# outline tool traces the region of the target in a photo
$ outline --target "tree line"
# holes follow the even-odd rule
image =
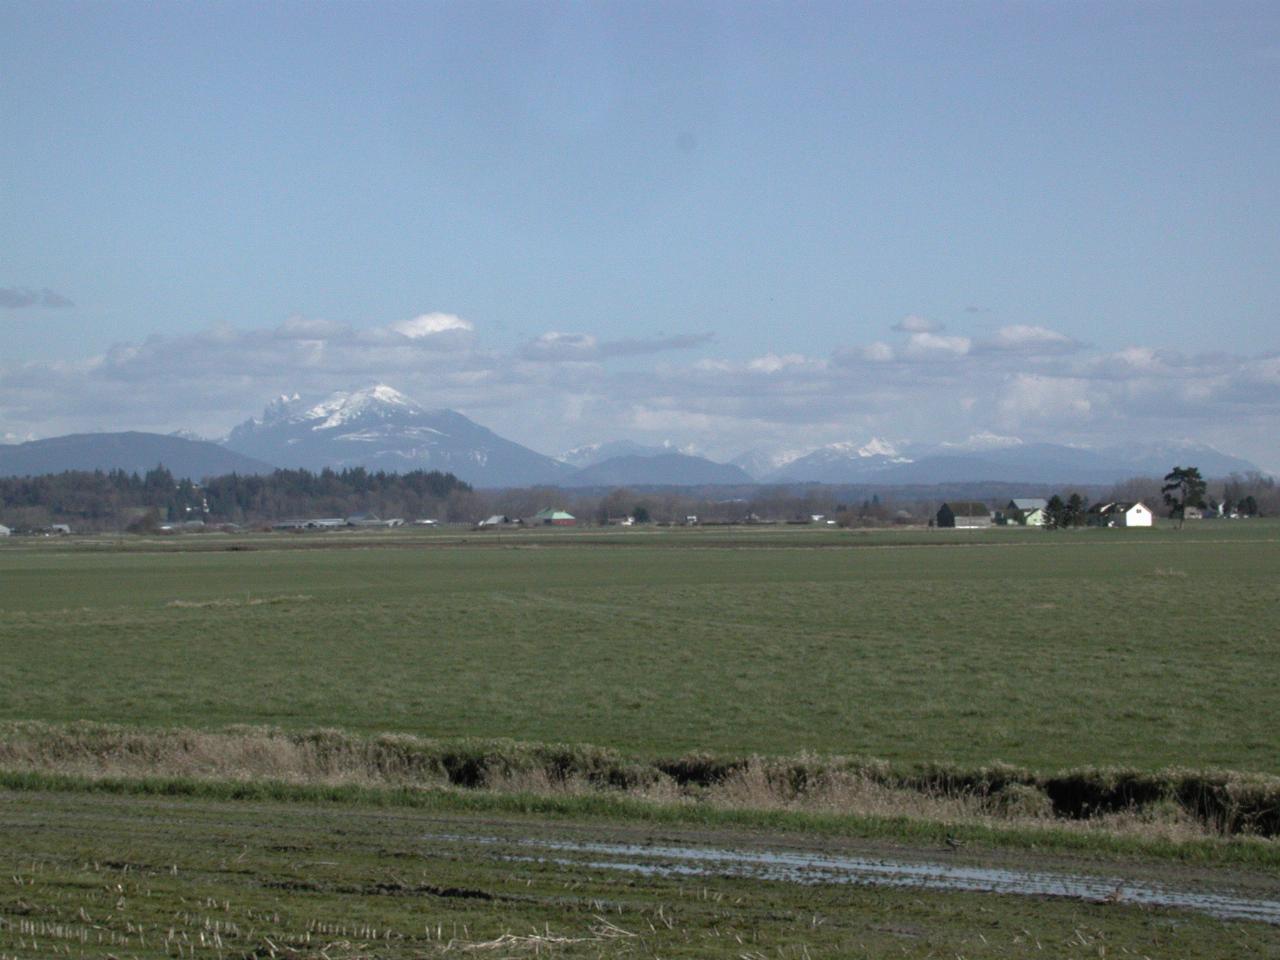
[[[1196,467],[1183,467],[1179,465],[1166,474],[1162,482],[1153,479],[1137,478],[1112,488],[1100,502],[1143,502],[1154,510],[1163,502],[1168,518],[1182,522],[1191,508],[1206,509],[1217,515],[1249,517],[1280,514],[1280,493],[1273,478],[1255,473],[1245,475],[1233,474],[1211,486]],[[1050,529],[1077,527],[1086,525],[1090,503],[1079,491],[1065,497],[1056,493],[1049,499],[1045,511],[1045,526]]]
[[[102,530],[196,520],[214,524],[254,525],[290,516],[347,516],[357,513],[374,513],[386,517],[438,517],[449,513],[452,502],[465,500],[472,488],[450,473],[419,471],[401,474],[355,468],[336,471],[279,470],[267,475],[228,475],[211,478],[201,484],[174,477],[166,467],[158,466],[142,474],[124,471],[73,471],[41,476],[0,478],[0,521],[17,530],[38,530],[54,523],[69,523],[77,529]]]
[[[526,518],[546,507],[565,508],[582,522],[601,523],[627,516],[655,523],[682,523],[694,515],[700,523],[807,522],[817,515],[849,528],[926,523],[946,499],[979,499],[999,507],[1013,497],[1050,497],[1050,524],[1061,528],[1084,524],[1091,496],[1096,502],[1141,500],[1154,509],[1163,502],[1161,479],[1139,478],[1109,487],[1097,485],[1055,495],[1046,485],[992,484],[963,489],[764,485],[760,486],[587,491],[540,487],[477,491],[451,474],[421,471],[399,474],[355,468],[338,471],[279,470],[267,475],[225,475],[197,483],[177,478],[160,466],[141,474],[115,470],[0,479],[0,522],[19,531],[43,529],[54,523],[67,523],[77,530],[121,530],[188,520],[256,526],[283,519],[373,513],[382,517],[431,518],[445,522],[472,523],[495,514]],[[1249,473],[1207,483],[1205,490],[1191,489],[1192,499],[1242,515],[1280,515],[1280,492],[1273,478]],[[1170,492],[1185,501],[1186,492]]]

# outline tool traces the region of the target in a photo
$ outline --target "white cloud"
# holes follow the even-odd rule
[[[584,334],[551,331],[543,334],[523,347],[521,353],[525,359],[547,361],[581,361],[598,359],[599,353],[599,342],[595,336]]]
[[[861,354],[863,359],[872,362],[887,362],[893,360],[894,356],[893,348],[888,344],[881,341],[876,341],[861,348]]]
[[[768,354],[755,358],[748,362],[747,369],[758,373],[775,373],[789,367],[804,365],[807,361],[803,355],[797,354],[780,355],[773,353]]]
[[[350,334],[350,329],[338,323],[321,319],[311,319],[300,317],[291,317],[275,329],[275,336],[282,339],[321,340],[345,336]]]
[[[520,355],[527,360],[550,362],[596,360],[612,357],[631,357],[664,352],[690,349],[712,342],[712,334],[695,334],[653,338],[631,338],[602,342],[593,335],[552,331],[544,334],[520,347]]]
[[[1046,420],[1074,422],[1090,416],[1094,408],[1089,382],[1074,378],[1063,378],[1021,373],[1015,376],[1000,396],[998,405],[1004,422],[1017,425]]]
[[[972,346],[971,338],[960,336],[948,336],[925,332],[911,334],[905,352],[911,359],[949,358],[961,357],[969,353]]]
[[[993,338],[980,344],[985,348],[995,350],[1031,353],[1061,353],[1076,350],[1079,345],[1069,337],[1056,331],[1040,326],[1018,324],[1000,328]]]
[[[432,312],[419,315],[411,319],[392,324],[391,329],[409,339],[416,339],[454,332],[473,332],[473,325],[457,315],[439,312]]]
[[[919,315],[912,314],[903,318],[893,325],[892,329],[900,332],[913,333],[935,333],[945,329],[944,325]]]

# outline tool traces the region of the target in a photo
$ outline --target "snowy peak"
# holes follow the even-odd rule
[[[882,438],[874,437],[864,443],[849,441],[828,444],[804,456],[790,460],[767,478],[772,481],[819,482],[837,483],[861,482],[875,478],[878,474],[895,465],[910,463],[911,459],[903,455],[898,445]]]
[[[303,400],[299,393],[282,394],[268,403],[261,418],[252,421],[259,426],[270,426],[285,423],[309,423],[314,430],[337,428],[366,418],[388,419],[401,414],[423,412],[423,408],[403,393],[385,384],[377,384],[354,391],[339,391],[314,404]]]
[[[757,448],[753,448],[742,453],[732,459],[729,463],[739,467],[756,480],[761,480],[780,468],[801,456],[799,452],[791,451],[779,453],[771,453]]]
[[[894,458],[900,458],[900,452],[895,445],[881,438],[875,437],[858,449],[858,455],[865,458],[879,456]]]
[[[312,426],[313,430],[334,429],[365,418],[374,417],[385,419],[405,413],[420,412],[423,408],[404,394],[385,384],[378,384],[352,392],[337,392],[308,410],[305,415],[306,419],[322,421]]]
[[[584,445],[562,453],[559,458],[563,462],[575,467],[583,468],[612,459],[625,456],[646,457],[655,457],[675,453],[695,455],[691,446],[681,447],[666,439],[659,445],[647,445],[626,439]]]
[[[860,458],[881,457],[898,458],[899,454],[898,448],[890,442],[878,437],[873,437],[864,444],[848,441],[828,444],[813,452],[810,456],[824,453],[832,459],[856,457]]]
[[[230,449],[284,466],[312,469],[353,467],[400,472],[419,469],[450,471],[467,482],[483,486],[518,486],[555,481],[570,471],[561,463],[499,436],[455,411],[427,409],[393,387],[379,383],[354,391],[338,391],[317,402],[295,394],[284,394],[268,404],[261,419],[251,419],[234,428],[225,442]]]
[[[281,421],[287,419],[297,411],[301,403],[300,394],[295,393],[291,395],[282,394],[269,402],[265,408],[261,419],[254,421],[260,424],[267,424]]]

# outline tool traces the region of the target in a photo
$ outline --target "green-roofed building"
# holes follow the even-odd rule
[[[531,518],[531,524],[537,525],[570,526],[576,525],[576,518],[565,511],[548,508],[540,511]]]

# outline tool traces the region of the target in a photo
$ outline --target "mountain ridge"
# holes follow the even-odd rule
[[[694,486],[751,484],[751,477],[741,468],[682,453],[671,452],[647,456],[633,455],[614,457],[584,468],[564,479],[563,486],[570,487],[631,486]]]
[[[299,393],[282,394],[266,404],[261,415],[242,422],[217,444],[181,431],[166,436],[132,431],[109,434],[78,434],[0,446],[0,474],[15,475],[82,469],[124,469],[140,473],[162,463],[174,473],[195,479],[219,473],[263,473],[282,466],[318,470],[355,467],[392,472],[440,470],[479,487],[565,486],[570,487],[739,485],[785,483],[909,485],[1001,481],[1047,484],[1110,484],[1138,476],[1161,477],[1174,465],[1197,465],[1206,479],[1261,471],[1255,464],[1192,441],[1150,442],[1095,448],[1023,441],[1019,438],[982,434],[962,442],[925,445],[874,437],[865,441],[841,441],[803,452],[771,453],[750,449],[727,463],[695,455],[668,440],[657,446],[626,439],[585,445],[568,451],[561,461],[502,437],[452,409],[429,409],[390,386],[380,383],[305,400]]]
[[[271,456],[279,465],[312,469],[355,467],[396,472],[418,469],[446,471],[473,485],[483,487],[514,487],[558,482],[572,471],[562,463],[503,437],[451,409],[429,409],[384,383],[352,391],[337,391],[317,401],[305,400],[298,394],[282,395],[269,403],[260,418],[251,418],[232,429],[223,444],[228,448],[250,456]]]
[[[271,473],[276,467],[269,462],[238,453],[213,442],[139,431],[122,431],[107,433],[72,434],[11,445],[0,445],[0,476],[32,476],[71,471],[120,470],[142,474],[161,464],[177,478],[200,480],[206,477],[232,473],[249,474]]]

